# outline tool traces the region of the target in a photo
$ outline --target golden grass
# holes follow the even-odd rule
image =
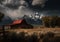
[[[34,28],[36,29],[14,29],[8,30],[6,31],[15,32],[26,32],[31,33],[35,32],[40,33],[45,33],[49,32],[60,33],[60,28],[38,28],[40,29]]]

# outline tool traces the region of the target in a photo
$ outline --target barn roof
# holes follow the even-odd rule
[[[22,23],[23,19],[19,20],[16,20],[12,22],[12,25]]]
[[[15,20],[13,21],[9,24],[6,25],[12,25],[21,24],[23,20],[24,21],[26,20],[24,19],[18,19],[20,20]]]

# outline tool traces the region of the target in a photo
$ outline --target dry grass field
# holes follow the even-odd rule
[[[44,33],[51,32],[52,32],[58,35],[58,33],[60,37],[60,28],[40,28],[38,29],[14,29],[8,30],[6,31],[13,32],[17,32],[15,33],[24,32],[29,34],[33,34],[34,32],[38,34],[41,33],[46,34]]]
[[[54,42],[60,42],[60,28],[37,28],[39,29],[36,28],[34,29],[14,29],[6,30],[8,33],[5,35],[5,41],[3,41],[4,39],[1,38],[0,41],[3,42],[30,42],[30,41],[33,42],[51,42],[49,41]],[[5,33],[6,33],[6,32],[5,31]],[[35,36],[35,34],[36,34],[36,35]],[[43,35],[42,36],[42,34],[43,34]],[[23,38],[23,39],[22,40],[22,38]],[[8,39],[9,39],[9,40],[8,41]],[[31,40],[32,40],[33,41],[31,41]]]

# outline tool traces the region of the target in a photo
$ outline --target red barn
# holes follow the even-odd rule
[[[30,29],[28,28],[33,28],[33,26],[32,25],[27,23],[25,19],[19,19],[21,20],[16,20],[11,23],[12,24],[5,25],[6,28],[12,28],[10,29],[19,28],[25,28]]]

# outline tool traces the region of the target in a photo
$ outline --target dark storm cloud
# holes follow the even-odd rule
[[[60,0],[24,0],[26,1],[28,5],[26,6],[30,6],[29,7],[34,6],[33,8],[35,8],[35,7],[38,8],[51,9],[58,9],[59,8],[60,10]],[[20,1],[22,0],[5,0],[2,2],[2,0],[0,0],[1,4],[2,3],[6,6],[12,9],[18,9],[20,5]],[[22,2],[21,1],[21,3],[22,3]]]
[[[46,2],[47,1],[49,0],[33,0],[32,5],[41,5],[39,6],[44,7]]]
[[[27,2],[24,0],[6,0],[1,2],[3,3],[1,4],[0,5],[1,9],[0,10],[2,12],[7,16],[11,18],[12,19],[16,19],[20,18],[25,15],[29,15],[33,14],[33,11],[29,9],[29,7],[27,6],[29,6]]]
[[[60,10],[60,0],[33,0],[32,3],[33,6],[37,8],[41,8],[39,9],[43,8],[44,11],[44,9],[47,10]]]
[[[25,3],[24,6],[26,4],[27,6],[26,2],[18,0],[6,0],[2,2],[2,4],[9,8],[14,9],[20,8],[19,7],[21,4],[22,2],[22,4]]]
[[[1,4],[0,5],[1,8],[0,8],[0,11],[1,11],[6,14],[5,15],[9,16],[11,18],[13,19],[19,18],[26,14],[27,15],[35,14],[33,10],[29,9],[30,6],[35,6],[33,7],[35,9],[37,8],[38,10],[36,10],[37,11],[39,10],[39,11],[41,11],[40,9],[42,9],[40,7],[38,8],[38,6],[40,6],[43,7],[43,11],[44,9],[50,9],[53,8],[53,9],[57,7],[57,9],[59,4],[54,3],[56,2],[56,0],[53,0],[53,1],[52,0],[4,0],[4,1],[1,1]],[[59,2],[57,1],[57,3]],[[58,5],[56,6],[56,5]],[[35,7],[37,7],[35,8]],[[46,2],[47,2],[47,3]],[[31,8],[32,8],[32,7]],[[40,8],[40,9],[39,8]]]
[[[8,7],[12,9],[16,9],[21,5],[19,4],[24,2],[22,2],[23,0],[5,0],[1,2],[3,4]],[[35,6],[35,5],[43,7],[45,6],[46,1],[49,1],[47,0],[25,0],[26,1],[28,5],[26,6],[32,7],[30,6]],[[25,4],[26,4],[26,3],[25,2]]]

